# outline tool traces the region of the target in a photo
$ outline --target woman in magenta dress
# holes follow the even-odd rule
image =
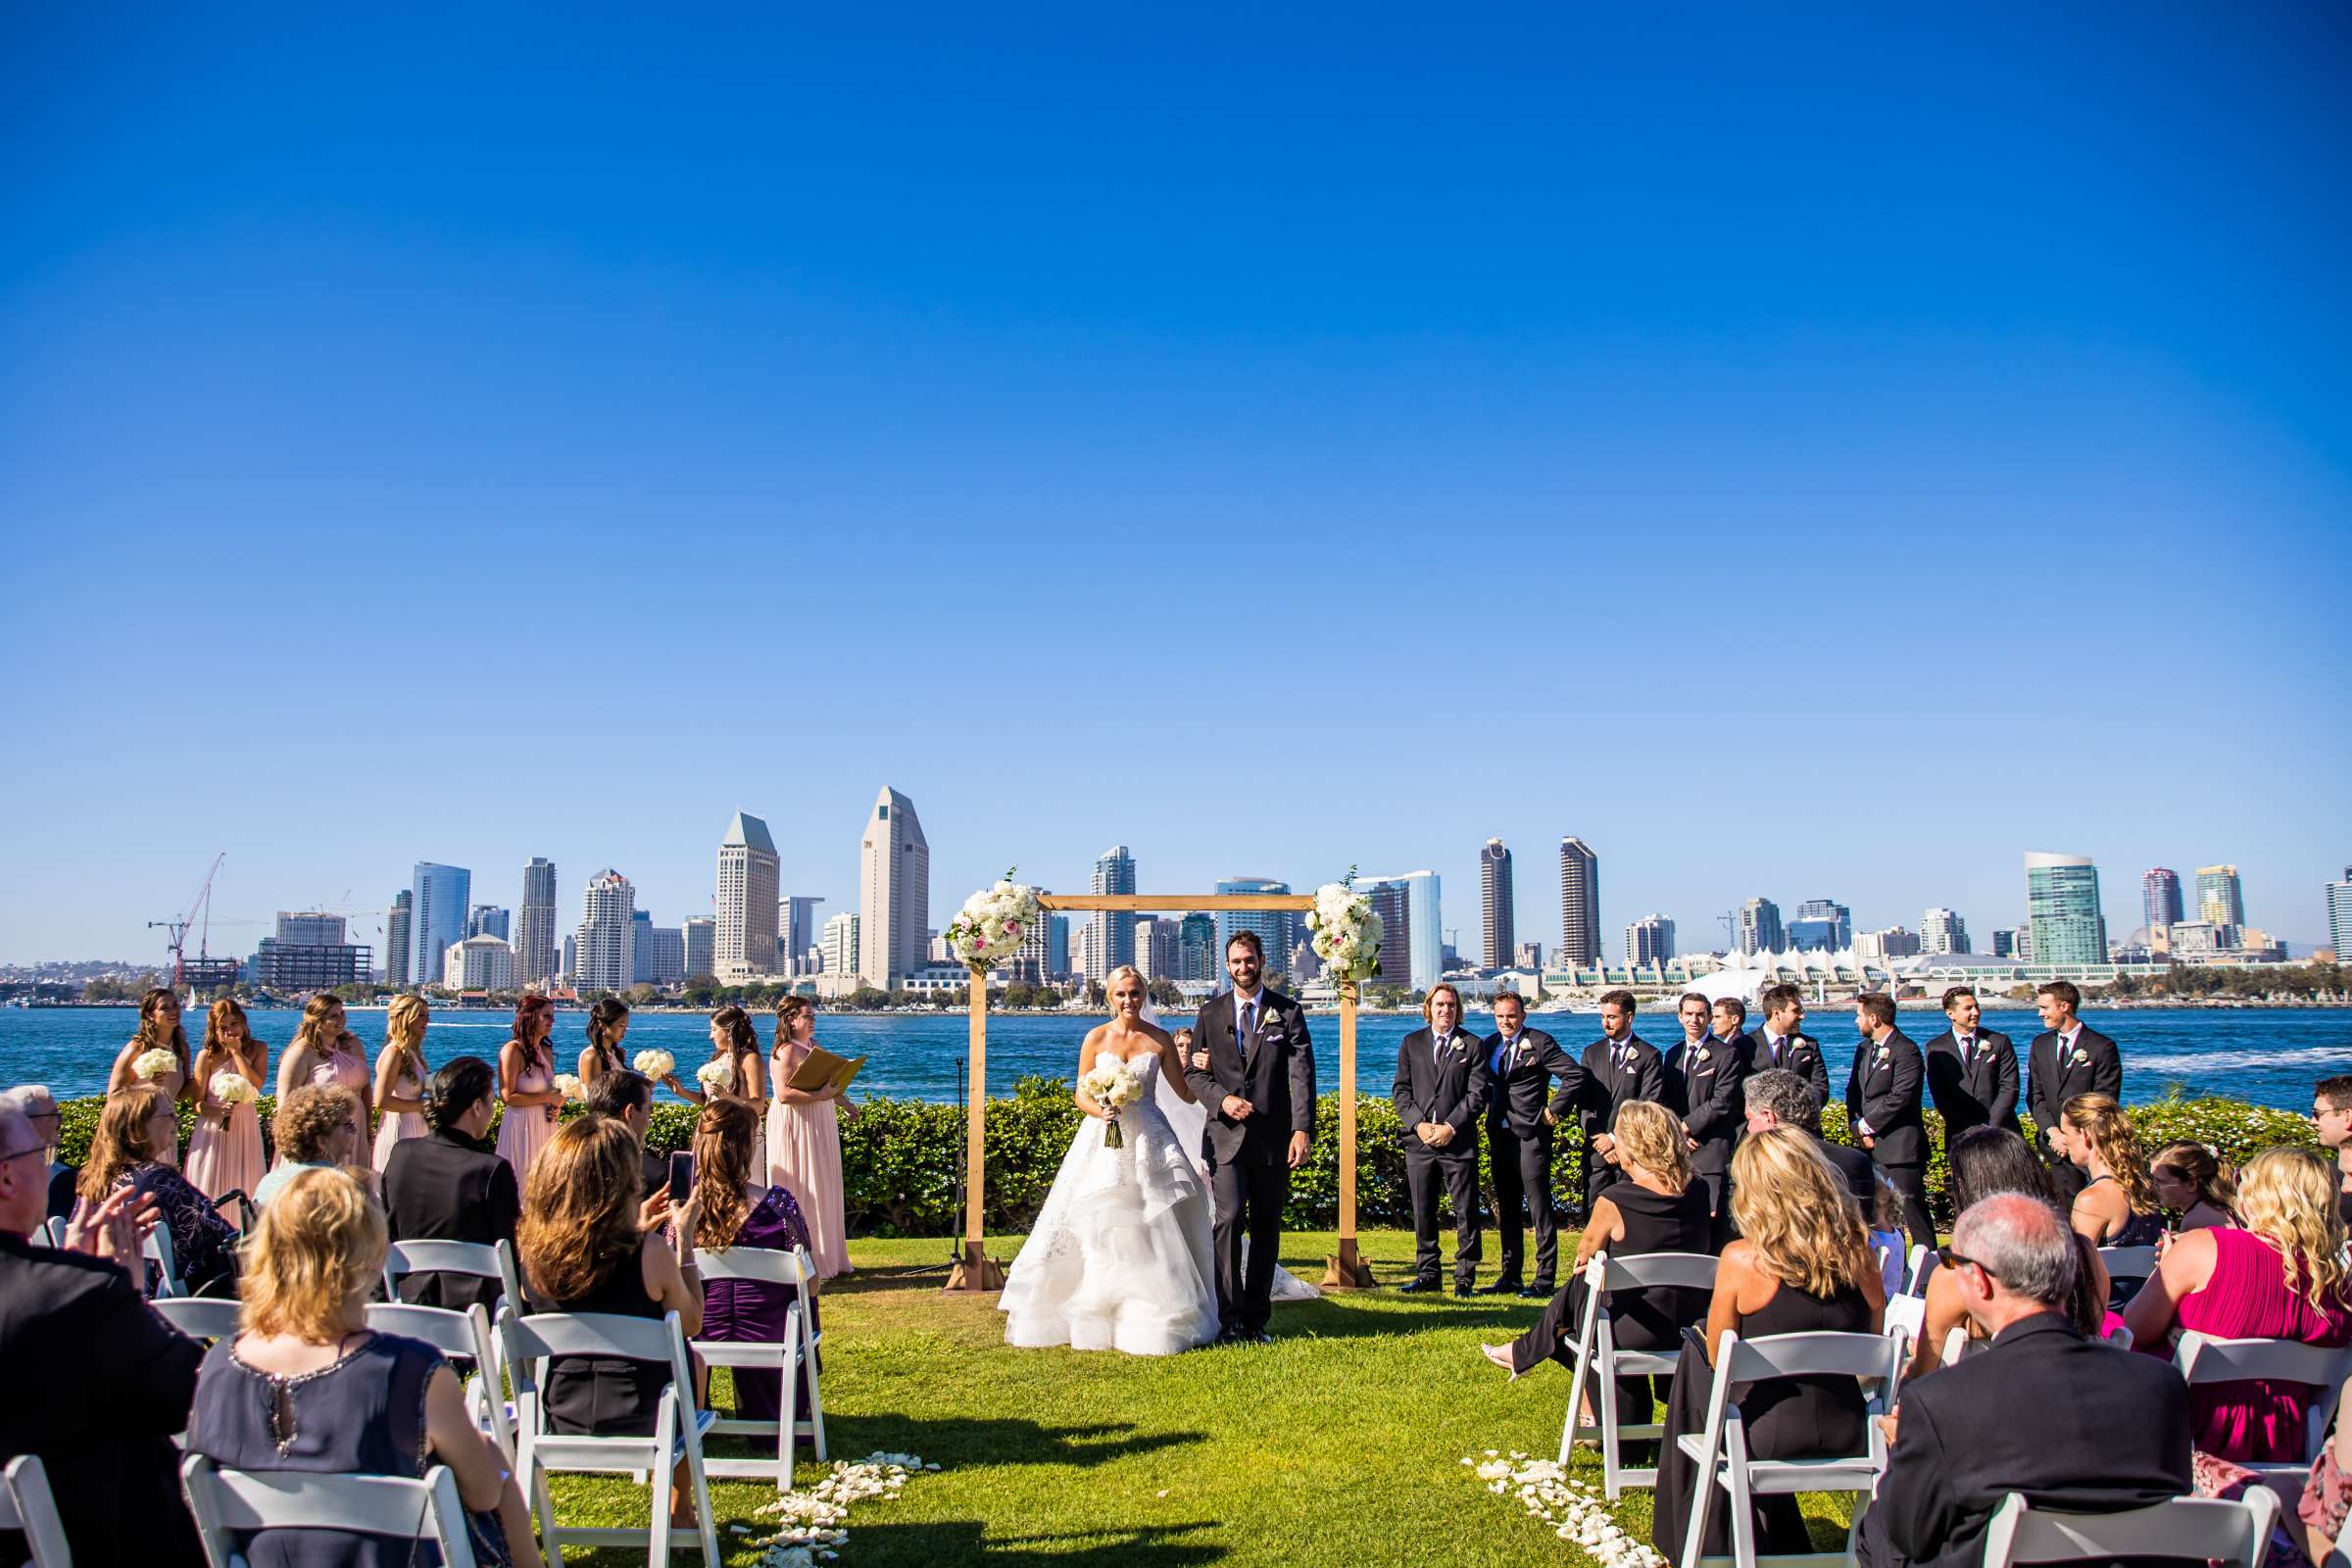
[[[194,1080],[199,1096],[199,1111],[186,1155],[186,1173],[191,1185],[217,1203],[234,1192],[252,1196],[266,1170],[257,1102],[268,1082],[266,1043],[252,1037],[246,1013],[235,1000],[223,997],[213,1004],[207,1015],[205,1043],[195,1061]],[[214,1079],[223,1071],[232,1072],[250,1087],[254,1096],[232,1105],[220,1102],[213,1090]]]
[[[814,1004],[808,998],[791,995],[777,1004],[773,1055],[774,1096],[766,1110],[766,1152],[770,1186],[786,1188],[797,1198],[811,1238],[810,1246],[822,1278],[833,1278],[852,1274],[846,1245],[846,1211],[836,1102],[842,1115],[854,1120],[858,1108],[832,1091],[809,1092],[789,1088],[789,1079],[814,1047]]]
[[[512,1038],[502,1046],[498,1060],[501,1094],[506,1105],[496,1144],[496,1152],[508,1160],[519,1182],[526,1180],[532,1163],[555,1132],[563,1094],[555,1088],[550,1039],[554,1020],[554,1001],[542,995],[525,995],[515,1006]]]
[[[2136,1350],[2170,1357],[2174,1330],[2199,1332],[2210,1337],[2284,1339],[2327,1348],[2352,1344],[2352,1300],[2343,1260],[2345,1229],[2337,1207],[2337,1176],[2333,1165],[2307,1149],[2273,1148],[2249,1161],[2238,1190],[2238,1214],[2244,1229],[2209,1228],[2179,1234],[2168,1247],[2156,1273],[2123,1311]],[[2310,1390],[2256,1380],[2189,1387],[2194,1448],[2220,1458],[2253,1462],[2289,1462],[2303,1459]]]
[[[429,1020],[429,1010],[421,996],[411,994],[396,998],[387,1009],[385,1042],[378,1054],[374,1077],[374,1100],[381,1118],[373,1143],[371,1165],[380,1178],[396,1146],[403,1140],[424,1136],[428,1130],[422,1113],[425,1085],[429,1075],[421,1046]]]
[[[280,1062],[275,1086],[280,1103],[298,1087],[335,1087],[349,1089],[359,1100],[363,1132],[368,1124],[371,1101],[371,1077],[359,1041],[349,1031],[344,1004],[330,994],[318,993],[306,1004],[303,1019]]]
[[[139,1003],[139,1031],[119,1052],[109,1075],[107,1093],[110,1097],[142,1082],[152,1082],[162,1089],[174,1104],[197,1098],[191,1053],[182,1024],[180,1000],[172,989],[158,986],[146,992]],[[173,1066],[154,1078],[142,1077],[133,1064],[150,1050],[163,1050],[177,1058]],[[176,1124],[171,1142],[153,1152],[153,1162],[176,1168],[180,1159]]]
[[[701,1113],[692,1147],[696,1198],[702,1212],[694,1243],[699,1250],[717,1251],[739,1247],[783,1251],[809,1246],[809,1234],[794,1196],[784,1187],[764,1182],[759,1115],[748,1102],[730,1098],[711,1101]],[[704,1284],[705,1313],[701,1339],[742,1343],[782,1343],[787,1332],[789,1311],[798,1297],[792,1287],[752,1280],[712,1279]],[[733,1371],[736,1406],[743,1419],[777,1420],[781,1404],[781,1377],[774,1372],[738,1368]],[[795,1420],[808,1419],[809,1407],[806,1370],[797,1385]],[[813,1292],[808,1298],[813,1332],[816,1307]]]

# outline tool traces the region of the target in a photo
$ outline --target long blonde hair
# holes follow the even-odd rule
[[[583,1298],[616,1266],[637,1256],[642,1245],[638,1215],[643,1173],[638,1140],[621,1121],[608,1117],[584,1116],[562,1125],[529,1168],[516,1234],[517,1252],[529,1283],[552,1303]]]
[[[302,1169],[290,1178],[262,1211],[257,1229],[243,1246],[240,1327],[256,1335],[284,1334],[313,1345],[331,1344],[366,1327],[367,1293],[380,1279],[387,1248],[386,1218],[358,1175],[348,1168]]]
[[[2061,1108],[2062,1120],[2086,1138],[2127,1198],[2132,1214],[2150,1214],[2161,1208],[2144,1159],[2140,1154],[2130,1118],[2115,1099],[2104,1094],[2088,1093],[2068,1100]]]
[[[330,1058],[339,1047],[340,1035],[328,1036],[325,1021],[331,1013],[343,1007],[341,1001],[328,992],[319,992],[313,995],[305,1005],[302,1018],[288,1047],[289,1056],[298,1056],[307,1049],[322,1058]]]
[[[1856,1287],[1876,1269],[1861,1209],[1844,1182],[1806,1131],[1785,1126],[1747,1135],[1735,1152],[1732,1165],[1734,1217],[1761,1269],[1785,1285],[1825,1298],[1841,1288]]]
[[[398,1052],[407,1070],[420,1081],[426,1077],[428,1071],[420,1047],[429,1021],[429,1009],[423,998],[415,992],[396,997],[387,1007],[385,1042]]]
[[[246,1052],[257,1044],[244,1009],[233,998],[222,996],[212,1003],[207,1013],[203,1044],[197,1055],[194,1072],[201,1091],[209,1093],[211,1076],[219,1071],[241,1062]],[[232,1048],[226,1038],[226,1027],[235,1024],[240,1039],[237,1047]]]
[[[1685,1126],[1670,1108],[1653,1102],[1634,1101],[1620,1106],[1610,1129],[1620,1153],[1666,1182],[1678,1195],[1687,1189],[1691,1178]]]
[[[2347,1235],[2337,1202],[2338,1179],[2335,1167],[2313,1150],[2276,1147],[2260,1151],[2245,1166],[2237,1190],[2237,1212],[2246,1229],[2272,1243],[2280,1253],[2286,1290],[2301,1295],[2322,1312],[2342,1304],[2338,1296],[2347,1273],[2342,1259]]]

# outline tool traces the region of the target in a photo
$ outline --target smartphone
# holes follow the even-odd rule
[[[692,1183],[692,1154],[686,1152],[676,1152],[668,1155],[667,1189],[672,1202],[681,1205],[687,1200]]]

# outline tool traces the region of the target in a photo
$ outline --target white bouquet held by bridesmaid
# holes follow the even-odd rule
[[[948,942],[957,960],[973,971],[983,971],[1014,957],[1043,915],[1034,888],[1013,882],[1014,868],[1010,868],[995,886],[975,892],[964,904],[947,931]]]
[[[718,1058],[707,1062],[697,1069],[697,1077],[707,1093],[715,1094],[731,1089],[734,1084],[735,1074],[733,1061],[723,1058]]]
[[[213,1098],[224,1106],[257,1102],[259,1093],[250,1081],[234,1069],[222,1068],[211,1076],[209,1087]]]
[[[178,1068],[178,1058],[173,1052],[161,1048],[152,1048],[135,1057],[131,1065],[134,1073],[143,1080],[155,1080]]]
[[[1352,890],[1353,866],[1345,880],[1320,886],[1306,917],[1312,936],[1312,948],[1325,966],[1327,975],[1335,984],[1349,985],[1381,974],[1379,952],[1385,929],[1368,897]]]
[[[581,1079],[572,1074],[556,1074],[553,1079],[553,1086],[566,1102],[585,1101],[586,1089]]]
[[[647,1049],[636,1054],[631,1062],[636,1072],[648,1078],[659,1081],[669,1076],[674,1072],[675,1062],[673,1055],[668,1052],[656,1049]]]
[[[1141,1100],[1144,1089],[1142,1077],[1131,1065],[1114,1055],[1105,1054],[1098,1056],[1096,1064],[1080,1078],[1079,1089],[1114,1116],[1106,1124],[1103,1147],[1113,1149],[1122,1147],[1124,1139],[1116,1114]]]

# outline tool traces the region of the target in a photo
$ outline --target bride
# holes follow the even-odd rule
[[[1122,965],[1105,978],[1114,1017],[1086,1035],[1078,1061],[1081,1079],[1105,1054],[1126,1063],[1144,1079],[1145,1092],[1135,1103],[1113,1112],[1078,1091],[1074,1100],[1087,1118],[1079,1127],[1030,1236],[1015,1258],[1000,1299],[1007,1343],[1019,1347],[1070,1346],[1080,1349],[1113,1348],[1133,1354],[1172,1354],[1214,1341],[1218,1328],[1209,1193],[1155,1099],[1162,1094],[1194,1103],[1172,1037],[1147,1018],[1146,984],[1136,968]],[[1123,1138],[1119,1148],[1104,1146],[1109,1124],[1116,1122]]]

